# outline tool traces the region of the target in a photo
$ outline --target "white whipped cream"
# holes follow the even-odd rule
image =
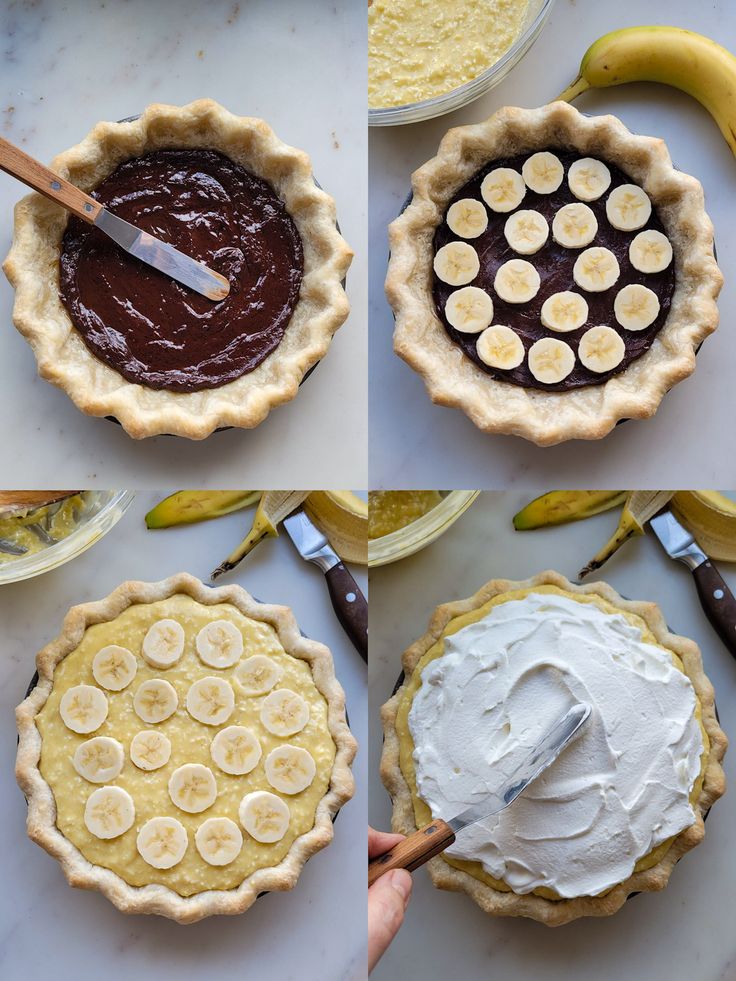
[[[450,819],[504,785],[536,742],[576,700],[589,703],[593,712],[578,737],[523,795],[503,811],[462,831],[446,854],[481,863],[487,872],[522,895],[544,885],[563,897],[596,895],[629,877],[638,859],[695,821],[688,797],[701,769],[702,733],[695,717],[696,697],[689,679],[676,668],[669,653],[642,640],[641,632],[621,615],[608,615],[595,606],[553,594],[529,594],[525,599],[504,602],[479,621],[446,638],[443,655],[426,665],[409,714],[418,792],[436,817]]]

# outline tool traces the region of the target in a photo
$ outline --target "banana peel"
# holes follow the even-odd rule
[[[252,505],[258,501],[261,495],[260,491],[231,490],[227,491],[180,490],[161,501],[144,516],[148,529],[157,529],[200,522],[222,516]]]
[[[736,562],[736,503],[718,491],[702,491],[678,491],[674,496],[671,503],[672,511],[694,536],[698,543],[709,557],[721,561]]]
[[[514,516],[513,523],[516,530],[530,530],[549,525],[559,525],[583,519],[619,506],[624,503],[627,497],[627,491],[551,491],[533,500]]]
[[[304,504],[304,510],[317,527],[325,534],[331,546],[340,557],[346,561],[364,565],[368,562],[368,504],[351,491],[313,491],[307,498]]]
[[[580,571],[578,575],[581,579],[598,569],[629,539],[643,535],[646,522],[665,506],[674,495],[673,491],[637,491],[628,493],[617,529],[609,540],[603,547]]]
[[[236,567],[251,550],[265,538],[278,536],[278,524],[308,497],[309,491],[269,491],[262,494],[251,529],[234,551],[214,570],[211,576],[213,580]]]

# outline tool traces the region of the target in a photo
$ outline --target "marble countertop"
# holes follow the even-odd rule
[[[334,340],[328,354],[293,402],[276,409],[256,430],[220,432],[199,443],[164,436],[136,442],[110,422],[81,414],[63,392],[38,378],[32,350],[11,324],[13,292],[3,276],[0,285],[0,410],[4,423],[6,460],[12,460],[26,487],[47,485],[52,474],[55,486],[105,486],[128,483],[133,472],[137,487],[189,486],[195,473],[198,486],[222,487],[241,483],[245,471],[251,486],[365,486],[367,482],[367,333],[366,310],[367,244],[367,143],[365,119],[366,26],[364,5],[355,0],[349,3],[252,0],[248,2],[179,0],[108,2],[21,0],[2,4],[0,20],[4,54],[0,66],[0,134],[43,162],[80,140],[97,121],[125,118],[156,101],[183,104],[199,97],[212,97],[235,113],[264,117],[282,139],[309,152],[318,181],[336,200],[342,232],[356,254],[346,284],[353,312]],[[6,255],[12,237],[12,207],[26,189],[4,173],[0,177],[0,257]]]
[[[704,981],[731,981],[736,975],[736,942],[732,925],[736,891],[736,865],[731,838],[736,821],[736,799],[729,793],[712,808],[704,841],[680,862],[664,892],[634,897],[612,918],[581,920],[555,930],[523,919],[495,919],[484,914],[467,896],[435,890],[424,868],[414,874],[414,893],[403,929],[371,977],[378,981],[449,977],[503,981],[542,977],[547,981],[617,981],[698,978]],[[614,529],[618,514],[605,514],[574,525],[523,533],[513,531],[511,516],[530,499],[528,492],[486,493],[434,544],[408,559],[371,571],[370,739],[369,816],[373,827],[389,827],[391,806],[379,776],[381,737],[379,711],[398,678],[402,650],[424,633],[431,613],[438,603],[471,595],[490,578],[523,579],[550,567],[572,578]],[[701,647],[706,670],[714,685],[722,727],[732,734],[736,713],[736,664],[702,614],[688,569],[668,559],[651,532],[623,547],[597,575],[626,596],[658,602],[672,630],[694,639]],[[736,567],[723,564],[720,572],[736,592]],[[736,781],[736,753],[726,756],[727,779]]]
[[[630,25],[666,23],[693,29],[734,48],[736,33],[736,6],[728,0],[697,4],[687,0],[621,0],[614,4],[579,0],[557,0],[547,25],[532,49],[501,84],[466,108],[425,123],[370,130],[369,314],[371,329],[370,358],[370,470],[372,487],[476,486],[502,489],[510,484],[544,486],[691,486],[696,474],[698,486],[732,486],[736,477],[736,459],[723,451],[715,420],[732,417],[732,380],[736,371],[736,343],[731,325],[736,315],[736,283],[730,275],[736,243],[735,161],[710,115],[689,96],[664,86],[630,85],[588,93],[574,104],[589,113],[615,113],[632,131],[664,137],[679,168],[698,177],[704,185],[707,209],[714,221],[720,265],[727,277],[720,301],[721,327],[701,348],[696,372],[667,395],[652,420],[629,422],[599,441],[539,448],[520,438],[480,433],[462,412],[431,404],[420,377],[392,352],[393,321],[382,290],[388,251],[386,225],[397,215],[408,192],[411,172],[435,153],[439,141],[450,127],[480,121],[504,105],[535,106],[549,102],[569,83],[588,44],[606,32]]]
[[[269,977],[284,981],[357,981],[365,976],[365,850],[354,842],[365,842],[367,742],[366,669],[335,618],[320,570],[302,561],[286,535],[265,542],[224,580],[241,584],[260,599],[290,605],[304,633],[327,644],[333,652],[337,674],[345,690],[351,727],[361,746],[354,768],[358,792],[337,817],[334,842],[307,864],[293,892],[263,896],[245,915],[210,919],[184,927],[155,916],[124,916],[98,893],[70,889],[57,862],[25,836],[25,805],[13,775],[16,735],[13,709],[22,700],[34,670],[34,653],[57,634],[63,617],[72,604],[102,597],[125,579],[155,580],[185,569],[206,581],[210,571],[244,534],[252,511],[238,513],[201,525],[151,532],[145,530],[143,515],[163,493],[140,493],[116,527],[83,555],[51,573],[17,584],[0,587],[0,622],[3,626],[2,665],[0,672],[0,821],[5,887],[0,894],[0,976],[9,980],[47,975],[51,963],[56,981],[85,981],[106,975],[118,981],[156,976],[160,981],[235,977],[258,981]],[[365,569],[352,568],[362,590],[367,588]]]

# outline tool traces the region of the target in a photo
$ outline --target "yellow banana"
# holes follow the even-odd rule
[[[234,551],[213,571],[211,578],[214,580],[224,573],[231,570],[259,543],[268,536],[278,537],[278,525],[284,518],[301,504],[308,495],[309,491],[270,491],[262,494],[251,529]]]
[[[736,562],[736,503],[717,491],[682,491],[676,493],[672,501],[672,510],[681,522],[689,529],[708,556],[714,559],[732,562]]]
[[[514,516],[513,523],[516,530],[530,530],[549,525],[558,525],[583,519],[613,508],[623,504],[627,496],[627,491],[551,491],[533,500]]]
[[[332,547],[342,559],[363,565],[367,563],[368,519],[368,503],[349,491],[312,491],[304,504],[304,509],[308,515],[326,536]]]
[[[601,567],[628,539],[644,534],[644,524],[672,498],[674,491],[636,491],[628,494],[617,529],[607,543],[579,573],[581,579]]]
[[[256,503],[260,496],[261,491],[201,491],[184,490],[178,491],[159,502],[145,517],[146,524],[149,529],[156,529],[203,521],[222,516]]]

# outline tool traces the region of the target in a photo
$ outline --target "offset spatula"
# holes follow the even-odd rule
[[[107,211],[100,203],[3,138],[0,138],[0,169],[11,175],[85,221],[96,226],[130,254],[211,300],[218,301],[229,295],[230,285],[226,278],[168,244]]]

